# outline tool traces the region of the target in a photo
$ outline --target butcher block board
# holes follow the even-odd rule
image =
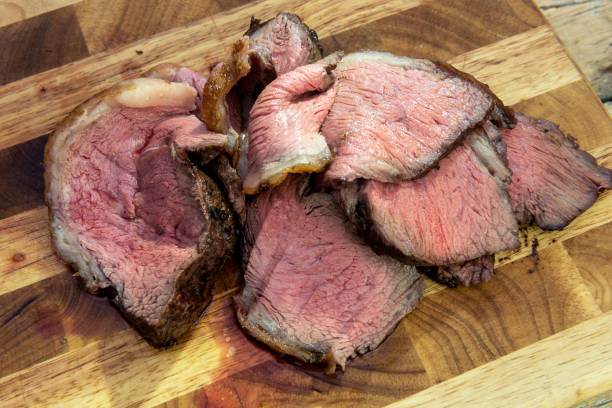
[[[244,32],[252,15],[265,20],[282,11],[296,12],[318,33],[325,51],[380,49],[403,55],[444,60],[488,83],[505,103],[527,114],[556,122],[604,165],[612,168],[612,120],[536,6],[530,0],[482,1],[361,0],[343,1],[173,1],[153,3],[125,0],[113,1],[58,1],[36,2],[43,11],[26,9],[29,18],[0,28],[3,46],[0,85],[0,393],[0,406],[149,407],[276,407],[309,406],[368,407],[372,406],[423,407],[500,406],[527,407],[604,406],[612,388],[612,193],[604,192],[596,203],[563,231],[544,232],[534,227],[521,231],[521,249],[498,256],[495,276],[490,282],[467,288],[449,289],[428,281],[424,299],[377,350],[351,362],[346,371],[327,377],[321,368],[292,363],[252,341],[239,329],[232,308],[232,296],[237,293],[240,277],[235,263],[225,268],[218,278],[214,300],[206,316],[178,345],[166,351],[155,350],[139,337],[107,300],[81,292],[69,269],[52,252],[42,191],[42,153],[48,134],[73,107],[122,79],[133,78],[157,64],[169,61],[200,69],[223,55],[223,48]]]

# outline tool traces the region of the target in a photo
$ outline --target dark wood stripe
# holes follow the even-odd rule
[[[0,377],[4,376],[80,347],[130,328],[128,324],[107,298],[89,294],[80,288],[77,279],[70,273],[66,272],[0,296],[0,373]],[[217,274],[215,284],[215,295],[224,293],[240,284],[241,274],[236,262],[230,262]],[[215,326],[220,333],[223,328]],[[183,340],[188,341],[190,334]]]
[[[324,373],[323,367],[300,364],[278,356],[274,359],[235,374],[200,390],[192,392],[161,405],[160,407],[188,406],[241,407],[268,406],[274,407],[303,406],[328,406],[331,401],[340,406],[361,407],[382,406],[426,388],[432,385],[408,336],[404,325],[400,325],[394,334],[387,339],[376,351],[355,360],[344,373],[338,372],[331,376]]]
[[[330,52],[341,49],[348,53],[365,49],[385,50],[400,55],[446,61],[458,55],[545,24],[545,20],[532,2],[519,0],[498,1],[493,7],[490,1],[480,0],[464,1],[460,8],[455,0],[444,0],[429,3],[322,40],[322,44],[326,52]]]
[[[0,85],[12,82],[25,77],[81,59],[90,55],[75,14],[74,6],[69,6],[0,28],[0,36],[3,40],[0,49]]]
[[[43,189],[43,152],[48,137],[44,136],[0,151],[0,195],[0,219],[40,206],[44,204]]]
[[[94,54],[120,46],[141,39],[147,38],[166,30],[181,26],[228,9],[229,5],[221,5],[215,0],[152,1],[148,0],[114,0],[111,8],[107,2],[91,1],[84,1],[76,6],[78,19],[89,50]],[[247,2],[242,0],[242,4]]]

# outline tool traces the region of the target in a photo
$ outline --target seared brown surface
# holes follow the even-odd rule
[[[331,378],[313,368],[290,364],[252,342],[239,330],[230,299],[239,281],[235,268],[226,268],[216,282],[215,298],[205,319],[186,338],[184,344],[160,353],[151,349],[105,300],[83,293],[50,248],[40,180],[43,138],[63,116],[83,100],[123,78],[136,76],[161,62],[173,61],[198,69],[223,55],[223,48],[247,30],[250,14],[266,20],[280,11],[294,11],[319,33],[326,53],[339,49],[354,51],[364,48],[384,49],[397,54],[445,60],[490,84],[494,92],[519,111],[556,122],[605,165],[612,166],[612,120],[580,73],[576,70],[537,8],[528,0],[504,0],[491,7],[490,1],[392,1],[314,2],[262,0],[234,10],[247,2],[170,1],[153,5],[144,1],[118,1],[111,8],[93,0],[86,0],[0,28],[4,48],[0,76],[6,83],[0,89],[0,168],[3,180],[0,184],[0,368],[0,405],[153,406],[177,407],[204,406],[378,406],[391,403],[494,360],[611,309],[612,265],[612,193],[604,193],[593,207],[562,231],[540,235],[534,228],[519,252],[497,260],[496,276],[488,283],[468,288],[443,289],[429,281],[425,299],[376,351],[354,361],[345,373]],[[539,239],[539,257],[528,257],[536,232]],[[44,41],[18,39],[7,33],[20,31]],[[48,36],[48,20],[65,22]],[[29,51],[26,43],[40,46],[41,53]],[[580,383],[580,378],[572,377],[570,387]],[[588,395],[575,393],[575,403]],[[520,66],[520,70],[508,71],[507,66]]]

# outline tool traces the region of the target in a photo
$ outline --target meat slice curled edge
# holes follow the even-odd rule
[[[333,80],[331,72],[340,58],[341,54],[333,54],[319,62],[299,67],[279,77],[267,86],[258,97],[250,113],[248,128],[248,172],[243,184],[243,191],[248,194],[256,194],[262,186],[272,187],[281,183],[288,173],[311,172],[321,171],[331,160],[331,153],[325,139],[318,131],[334,100],[335,90],[332,86]]]

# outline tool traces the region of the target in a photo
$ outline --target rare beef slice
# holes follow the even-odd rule
[[[458,146],[433,169],[421,178],[396,184],[367,180],[358,187],[353,184],[345,187],[336,194],[350,218],[360,230],[417,264],[443,266],[442,274],[451,275],[461,283],[468,284],[489,280],[492,270],[485,261],[474,262],[479,258],[518,246],[518,226],[514,217],[506,188],[510,179],[510,174],[497,152],[491,145],[482,128],[470,132],[462,144]],[[475,267],[480,265],[489,269],[476,271]]]
[[[534,222],[543,229],[559,230],[563,228],[595,202],[598,196],[598,191],[612,187],[612,170],[597,165],[596,160],[586,152],[579,149],[577,144],[573,138],[562,133],[556,124],[543,120],[535,119],[517,113],[517,126],[513,129],[500,129],[503,141],[507,146],[507,156],[512,175],[512,181],[508,189],[515,214],[520,223],[529,223]]]
[[[75,268],[86,289],[94,293],[106,293],[141,334],[155,346],[164,347],[174,344],[200,317],[210,301],[214,274],[231,252],[236,240],[234,216],[215,182],[188,162],[186,150],[192,147],[220,152],[226,138],[210,132],[192,113],[196,107],[197,90],[184,83],[174,83],[154,78],[141,78],[124,82],[93,98],[76,109],[57,129],[48,141],[45,157],[45,185],[53,242],[60,257]]]
[[[281,185],[256,197],[248,209],[244,252],[245,286],[236,300],[238,320],[247,332],[280,353],[287,354],[309,363],[327,362],[332,372],[338,363],[343,369],[348,359],[376,348],[403,317],[413,309],[422,295],[424,283],[414,269],[386,256],[378,256],[351,233],[349,224],[331,196],[323,193],[305,194],[308,176],[291,174]]]
[[[344,56],[334,73],[337,77],[335,101],[321,129],[335,157],[326,175],[327,182],[332,185],[361,178],[384,182],[397,182],[417,178],[437,163],[453,146],[459,142],[465,131],[490,118],[500,125],[505,126],[513,123],[513,115],[487,87],[469,75],[456,70],[448,65],[425,60],[399,57],[383,52],[367,51]]]

